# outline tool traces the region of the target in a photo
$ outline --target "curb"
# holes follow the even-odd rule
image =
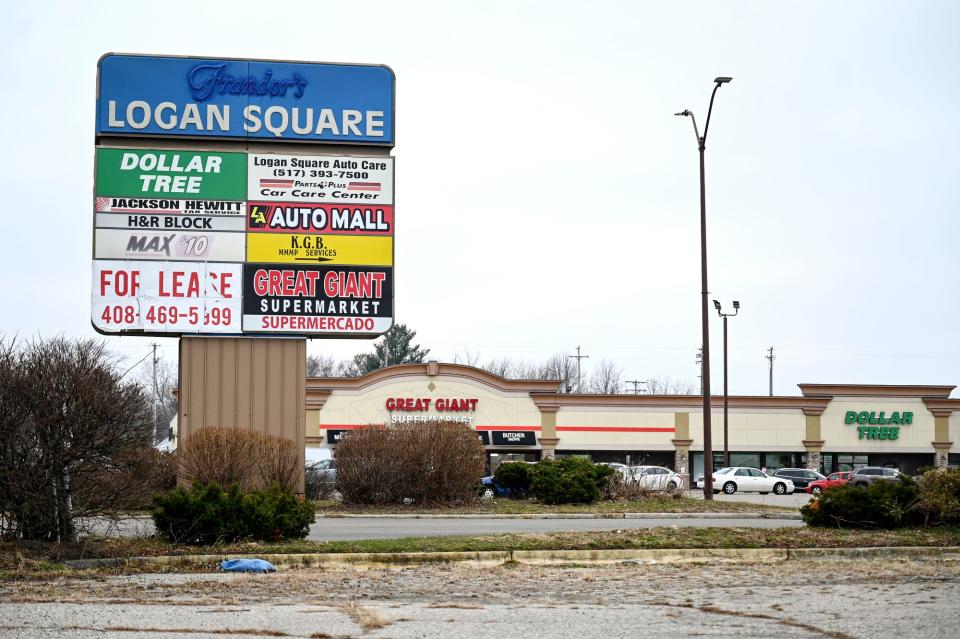
[[[306,567],[368,569],[431,564],[455,564],[477,566],[495,566],[510,562],[533,565],[565,565],[570,563],[593,565],[626,564],[745,563],[774,563],[793,561],[884,560],[890,559],[960,561],[960,547],[868,547],[864,548],[817,548],[795,549],[759,548],[733,549],[622,549],[600,550],[535,550],[399,553],[328,553],[241,555],[196,555],[70,560],[63,563],[68,567],[78,569],[102,567],[137,566],[173,567],[217,563],[228,558],[263,558],[280,567]]]
[[[528,519],[539,520],[562,519],[726,519],[740,520],[761,519],[802,520],[800,513],[784,512],[740,512],[668,513],[567,513],[493,514],[389,514],[317,513],[316,519],[437,519]]]

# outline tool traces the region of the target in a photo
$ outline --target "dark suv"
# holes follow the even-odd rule
[[[850,478],[849,483],[856,487],[864,488],[877,481],[897,481],[904,475],[894,468],[874,467],[867,466],[856,469],[852,474]]]
[[[823,475],[815,471],[798,468],[781,468],[772,473],[773,476],[782,478],[789,479],[794,483],[797,492],[804,490],[809,483],[824,479]]]

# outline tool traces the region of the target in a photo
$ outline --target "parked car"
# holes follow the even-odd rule
[[[849,481],[856,487],[865,488],[876,481],[898,481],[904,475],[894,468],[876,467],[865,466],[857,469],[853,472]]]
[[[317,472],[320,480],[321,481],[331,486],[335,485],[337,472],[336,470],[337,466],[335,459],[330,458],[321,460],[312,465],[313,470]]]
[[[825,476],[818,472],[811,470],[800,468],[782,468],[773,472],[771,476],[779,477],[791,480],[797,490],[806,488],[809,483],[825,479]]]
[[[712,485],[714,494],[722,491],[726,494],[733,494],[739,491],[744,492],[757,492],[761,494],[766,494],[773,492],[778,495],[794,493],[795,487],[790,479],[770,476],[755,468],[743,467],[726,467],[714,471]],[[698,486],[704,486],[704,476],[698,478]]]
[[[650,490],[672,492],[682,488],[683,484],[682,478],[676,473],[667,468],[658,466],[624,466],[616,465],[614,467],[624,479],[636,481],[642,486]]]
[[[824,479],[810,482],[805,488],[805,492],[818,495],[828,488],[846,484],[850,478],[852,473],[848,471],[842,471],[833,473]]]
[[[493,476],[488,476],[481,479],[482,484],[481,493],[481,497],[484,499],[491,499],[495,497],[509,497],[511,493],[509,488],[496,483]]]

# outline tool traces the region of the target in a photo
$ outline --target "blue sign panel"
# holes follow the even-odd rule
[[[239,138],[344,143],[362,143],[390,146],[394,145],[394,74],[387,66],[209,59],[106,54],[99,61],[96,129],[98,134]]]

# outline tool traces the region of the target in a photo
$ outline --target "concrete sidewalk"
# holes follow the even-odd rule
[[[76,560],[66,561],[64,565],[76,569],[132,565],[164,567],[217,563],[225,559],[246,558],[264,559],[279,567],[295,566],[364,569],[431,564],[458,564],[478,566],[498,565],[509,562],[537,565],[561,565],[572,564],[595,565],[630,563],[643,564],[704,563],[766,563],[790,561],[907,560],[960,561],[960,547],[863,547],[859,548],[805,548],[801,549],[759,548],[728,549],[720,548],[676,549],[538,550],[384,553],[320,553],[241,555],[192,555]]]

